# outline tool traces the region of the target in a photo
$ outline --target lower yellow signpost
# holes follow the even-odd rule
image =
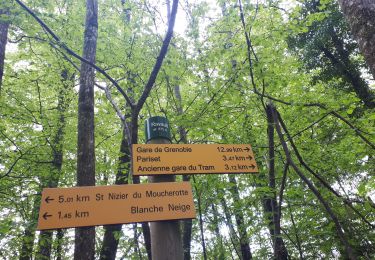
[[[42,193],[42,198],[37,229],[40,230],[75,227],[114,224],[166,220],[195,218],[195,209],[192,194],[191,184],[188,182],[170,182],[166,183],[139,184],[129,185],[99,186],[94,186],[67,188],[45,188]]]

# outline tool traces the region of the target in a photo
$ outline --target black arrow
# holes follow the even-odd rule
[[[246,150],[244,151],[250,152],[250,148],[247,147],[243,149]]]
[[[249,167],[252,167],[252,169],[255,169],[256,166],[253,164]]]
[[[250,160],[254,159],[253,158],[253,157],[249,155],[250,156],[245,157],[248,158]]]
[[[52,215],[50,215],[46,212],[47,213],[44,213],[43,217],[46,221],[48,217],[52,217]]]
[[[45,200],[47,204],[48,203],[50,203],[48,202],[55,200],[53,199],[48,196],[47,196]]]

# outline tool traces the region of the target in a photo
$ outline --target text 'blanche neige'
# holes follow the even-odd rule
[[[155,213],[160,213],[166,211],[178,213],[179,212],[183,212],[190,211],[192,207],[188,204],[184,204],[180,203],[177,204],[173,203],[168,203],[167,207],[165,209],[163,206],[157,205],[153,205],[149,207],[132,206],[131,209],[131,214]],[[144,195],[148,198],[162,198],[167,197],[184,196],[188,196],[189,192],[186,190],[181,190],[171,191],[166,190],[162,191],[146,191]],[[141,195],[140,193],[137,194]]]

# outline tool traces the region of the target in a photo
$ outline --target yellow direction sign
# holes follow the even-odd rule
[[[42,196],[42,201],[39,214],[38,226],[38,230],[75,227],[140,222],[166,220],[195,218],[195,209],[192,194],[192,189],[189,182],[168,182],[166,183],[138,184],[128,185],[100,186],[92,186],[68,188],[49,188],[43,189]]]
[[[132,151],[133,175],[156,175],[179,174],[200,174],[223,173],[251,173],[258,172],[258,170],[251,147],[249,144],[133,144]]]

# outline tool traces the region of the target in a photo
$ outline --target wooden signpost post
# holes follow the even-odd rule
[[[168,220],[170,221],[156,222],[150,222],[151,244],[152,260],[183,260],[183,248],[181,238],[181,234],[179,222],[175,220]],[[145,132],[148,145],[163,144],[170,144],[170,129],[168,120],[165,118],[156,116],[148,119],[145,123]],[[154,183],[167,183],[175,181],[175,175],[159,175],[157,176],[149,176],[149,182]]]

